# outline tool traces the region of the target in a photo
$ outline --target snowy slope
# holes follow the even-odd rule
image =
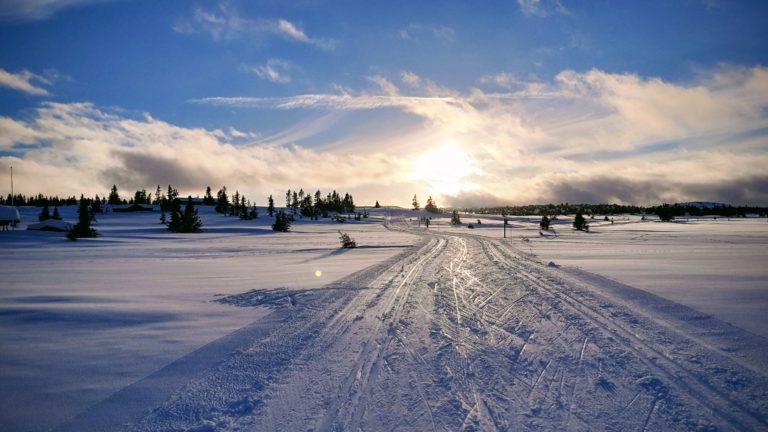
[[[584,272],[547,266],[505,242],[464,233],[415,230],[404,220],[392,220],[389,227],[422,236],[418,247],[317,290],[254,290],[222,298],[223,303],[243,307],[269,307],[272,311],[259,331],[250,332],[214,366],[197,371],[159,403],[152,403],[131,422],[93,423],[122,408],[109,400],[89,411],[64,430],[88,430],[94,424],[113,430],[560,430],[768,430],[768,371],[765,364],[767,340],[677,303]],[[148,377],[147,385],[162,381],[163,373]],[[174,374],[172,364],[163,374]]]

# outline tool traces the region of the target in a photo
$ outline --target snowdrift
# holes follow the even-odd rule
[[[19,222],[21,221],[19,213],[17,208],[9,206],[0,206],[0,221],[9,222]]]
[[[55,231],[56,232],[70,232],[73,228],[73,224],[59,220],[49,219],[44,221],[27,225],[27,230]]]

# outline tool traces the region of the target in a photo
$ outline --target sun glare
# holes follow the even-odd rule
[[[466,181],[466,177],[478,171],[460,147],[455,142],[447,142],[437,147],[431,148],[420,155],[415,163],[413,176],[415,180],[426,182],[428,187],[435,193],[446,194],[454,194],[462,190],[470,188],[471,184]]]

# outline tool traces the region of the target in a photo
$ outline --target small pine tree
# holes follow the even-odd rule
[[[226,215],[228,211],[229,207],[229,201],[226,190],[226,186],[224,186],[217,192],[217,200],[215,208],[215,211]]]
[[[275,215],[275,221],[272,225],[272,230],[280,232],[288,232],[290,229],[291,221],[291,217],[285,211],[281,210]]]
[[[38,217],[38,220],[42,222],[46,220],[51,219],[51,217],[48,205],[44,205]]]
[[[427,202],[423,210],[433,213],[438,213],[438,208],[435,203],[431,196],[429,196]]]
[[[113,185],[109,194],[108,199],[108,204],[113,205],[118,205],[122,203],[122,202],[119,196],[118,190],[116,185]]]
[[[168,225],[168,230],[172,232],[183,233],[194,233],[202,231],[202,223],[190,196],[187,201],[183,214],[180,209],[180,205],[178,200],[174,200],[171,211],[171,219]]]
[[[418,211],[420,209],[416,194],[414,194],[412,201],[412,206],[414,211]]]
[[[78,210],[78,222],[71,231],[68,232],[67,237],[71,240],[76,240],[80,238],[96,237],[98,234],[95,229],[91,228],[91,217],[90,206],[87,200],[81,194]]]
[[[59,207],[55,207],[52,215],[51,218],[55,220],[60,220],[62,219],[59,213],[58,208]]]
[[[378,199],[375,203],[374,209],[375,208],[381,208],[380,203],[379,205]]]
[[[210,186],[207,186],[203,201],[203,204],[209,206],[214,205],[217,203],[216,202],[212,195],[212,191]]]
[[[583,231],[587,229],[587,225],[586,220],[583,215],[579,212],[575,215],[573,226],[576,230]]]
[[[461,220],[457,210],[453,210],[451,220],[451,224],[456,225],[457,225],[461,224]]]
[[[340,237],[340,241],[342,248],[356,248],[357,246],[355,241],[346,233],[344,233],[339,230]]]
[[[543,230],[549,230],[551,222],[549,218],[545,215],[543,215],[541,220],[540,223],[540,228]]]
[[[269,217],[273,217],[275,209],[274,204],[274,200],[272,195],[271,194],[268,198],[268,203],[267,212]]]

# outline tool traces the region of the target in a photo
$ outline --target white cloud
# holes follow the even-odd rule
[[[421,127],[395,140],[412,144],[405,147],[415,154],[446,140],[457,142],[473,159],[480,171],[476,178],[468,178],[467,182],[497,193],[509,202],[536,202],[566,198],[568,194],[584,198],[644,202],[678,199],[707,199],[706,185],[711,185],[713,193],[726,190],[721,184],[756,190],[768,163],[768,132],[768,67],[744,68],[725,67],[702,75],[696,82],[681,84],[630,74],[617,74],[596,70],[584,72],[562,71],[552,82],[526,81],[502,74],[488,75],[486,81],[510,85],[518,89],[504,93],[488,93],[478,89],[463,93],[440,86],[430,80],[401,72],[400,77],[412,92],[405,94],[384,76],[369,77],[376,87],[374,92],[349,92],[342,94],[312,94],[281,98],[207,98],[195,102],[216,105],[283,109],[350,110],[396,108],[422,119]],[[768,203],[768,195],[751,192],[733,196]],[[569,184],[592,189],[589,193]],[[350,137],[344,140],[352,144],[356,138]]]
[[[0,148],[17,152],[18,156],[0,157],[3,163],[12,163],[20,193],[42,192],[65,195],[105,193],[113,182],[123,190],[151,188],[156,184],[173,184],[184,194],[201,194],[207,184],[216,187],[225,184],[247,194],[252,199],[263,202],[267,194],[298,185],[309,187],[355,187],[366,181],[384,185],[399,181],[395,174],[402,171],[403,159],[382,154],[364,158],[351,153],[318,152],[296,145],[274,145],[260,143],[251,132],[180,127],[146,115],[138,120],[106,111],[88,103],[61,104],[45,103],[27,120],[15,120],[0,116]],[[33,148],[17,144],[38,144]]]
[[[425,37],[425,36],[441,43],[446,44],[454,42],[456,35],[456,31],[452,27],[441,25],[416,23],[412,23],[399,30],[398,33],[402,40],[417,41]]]
[[[54,81],[44,76],[35,74],[27,70],[23,70],[17,73],[12,73],[0,68],[0,86],[9,88],[33,95],[40,96],[48,95],[49,93],[46,89],[32,83],[33,81],[47,85],[51,85]]]
[[[59,11],[71,8],[92,4],[109,2],[115,0],[2,0],[0,3],[0,19],[35,20],[40,20],[49,18]]]
[[[558,0],[516,0],[521,10],[526,15],[533,16],[547,16],[553,13],[568,14],[568,9]]]
[[[402,81],[407,84],[411,86],[419,86],[421,81],[420,77],[416,74],[412,72],[408,71],[401,71],[400,76]]]
[[[255,66],[243,66],[244,70],[255,74],[262,79],[270,81],[274,83],[285,84],[291,82],[291,77],[288,72],[293,68],[290,62],[280,59],[269,59],[266,64]]]
[[[115,183],[126,189],[171,183],[192,194],[208,185],[230,184],[251,196],[296,186],[349,188],[360,199],[401,199],[404,205],[413,193],[433,195],[443,206],[482,201],[512,203],[585,200],[648,203],[663,201],[713,200],[768,204],[768,131],[768,68],[722,67],[683,84],[629,74],[564,71],[550,82],[519,83],[516,90],[496,94],[478,89],[462,92],[443,87],[426,78],[412,79],[401,73],[407,93],[384,75],[370,77],[371,86],[362,92],[344,88],[337,94],[311,94],[271,98],[204,98],[195,103],[233,107],[312,110],[295,125],[266,137],[227,128],[219,130],[184,128],[149,117],[134,119],[87,104],[45,104],[23,120],[0,117],[0,150],[18,156],[2,158],[28,174],[23,180],[28,193],[91,193]],[[456,155],[465,154],[474,168],[444,191],[433,183],[413,180],[418,156],[446,146],[449,142]],[[302,146],[303,141],[326,135],[331,128],[335,133],[313,150]],[[390,108],[374,115],[356,116],[351,111]]]
[[[218,3],[218,9],[213,11],[195,7],[192,18],[179,20],[172,26],[173,31],[183,34],[207,33],[215,40],[230,40],[239,38],[269,35],[280,36],[289,40],[314,46],[324,50],[333,50],[336,46],[336,40],[329,38],[310,37],[299,25],[285,19],[267,19],[263,18],[255,19],[244,17],[226,1]]]

